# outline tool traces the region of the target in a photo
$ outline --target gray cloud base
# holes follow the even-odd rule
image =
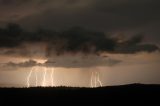
[[[126,39],[127,38],[120,38],[116,37],[114,38],[109,35],[104,34],[103,32],[99,32],[85,29],[85,28],[78,27],[74,27],[68,30],[64,31],[58,32],[51,30],[46,30],[42,29],[37,31],[29,32],[22,29],[19,25],[15,24],[9,24],[8,27],[0,29],[0,47],[3,48],[9,48],[13,50],[14,51],[7,51],[2,54],[11,54],[15,52],[14,49],[24,44],[40,43],[42,42],[47,45],[45,52],[46,57],[50,58],[54,54],[58,55],[62,55],[67,53],[72,54],[80,53],[89,55],[90,54],[100,54],[101,52],[118,53],[130,53],[130,54],[139,52],[143,51],[148,52],[153,52],[160,49],[155,45],[154,44],[150,44],[143,42],[143,36],[139,35]],[[20,52],[25,50],[21,47],[17,54],[21,54],[23,57],[23,54],[27,54],[27,50],[25,53]],[[31,47],[28,47],[31,49],[32,45]],[[33,54],[30,55],[34,55],[34,52]]]
[[[5,68],[15,68],[13,69],[18,68],[25,68],[29,67],[27,68],[34,67],[54,67],[69,68],[88,68],[100,66],[112,66],[116,65],[122,61],[114,59],[101,57],[79,58],[71,58],[65,57],[65,59],[60,58],[47,60],[45,63],[39,63],[33,60],[29,60],[24,62],[16,63],[12,62],[6,63],[2,65]]]

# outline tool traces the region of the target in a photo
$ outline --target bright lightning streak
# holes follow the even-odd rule
[[[98,82],[101,87],[103,86],[99,76],[99,72],[95,71],[97,72],[92,72],[91,77],[91,87],[94,88],[92,87],[97,87],[97,84]]]
[[[38,83],[37,70],[39,68],[36,68],[34,74],[35,72],[35,76],[36,84],[35,86],[37,87]]]
[[[103,86],[99,76],[99,73],[97,73],[97,80],[102,88],[102,86]]]
[[[51,75],[51,80],[52,88],[54,85],[54,70],[55,72],[54,68],[52,68]]]
[[[93,87],[97,87],[97,72],[95,72],[95,77],[94,75],[95,79],[94,82],[95,80],[95,86]]]
[[[34,69],[34,67],[32,67],[27,78],[27,85],[28,89],[30,86],[30,78]]]
[[[42,86],[46,86],[46,78],[47,68],[45,66],[44,70],[43,79]]]
[[[93,89],[93,71],[91,74],[91,86]]]

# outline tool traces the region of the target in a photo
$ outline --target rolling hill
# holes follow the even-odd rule
[[[1,103],[5,104],[6,105],[13,104],[32,105],[34,104],[39,105],[56,104],[107,104],[135,104],[160,104],[160,85],[153,85],[133,84],[129,84],[131,85],[111,86],[95,88],[88,88],[68,87],[43,87],[23,88],[0,88],[0,97]]]

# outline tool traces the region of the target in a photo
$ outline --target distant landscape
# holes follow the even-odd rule
[[[70,103],[89,104],[116,104],[114,103],[122,104],[126,103],[137,104],[159,104],[160,98],[160,85],[153,85],[133,84],[129,84],[131,85],[112,86],[93,88],[88,88],[68,87],[41,87],[21,88],[0,88],[0,97],[2,102],[6,104],[22,104],[26,105],[38,104],[40,105],[45,104],[43,105],[52,104],[59,104],[63,103],[66,104]]]
[[[32,105],[37,106],[60,106],[61,103],[64,106],[78,105],[83,106],[87,103],[87,106],[92,106],[96,104],[96,106],[111,106],[108,104],[117,104],[116,106],[127,104],[127,106],[145,106],[149,104],[152,106],[160,106],[160,0],[0,0],[0,106],[24,106],[24,105],[28,106]]]

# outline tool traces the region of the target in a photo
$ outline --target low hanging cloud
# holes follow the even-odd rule
[[[106,66],[112,66],[116,65],[121,62],[120,60],[108,58],[96,56],[95,58],[95,56],[85,57],[86,58],[82,57],[73,57],[72,59],[70,55],[70,57],[66,57],[66,56],[62,58],[58,58],[47,60],[46,62],[42,63],[38,63],[37,61],[33,60],[28,60],[24,62],[15,63],[13,62],[9,62],[2,65],[3,68],[9,68],[13,69],[18,68],[27,68],[39,66],[42,67],[55,67],[72,68],[87,68],[91,67]]]
[[[83,55],[99,54],[103,52],[116,53],[125,53],[131,54],[144,51],[145,52],[153,52],[159,50],[158,46],[151,44],[145,43],[143,40],[143,36],[139,35],[134,36],[127,39],[123,38],[119,39],[115,37],[114,38],[102,32],[99,32],[85,29],[85,28],[78,27],[74,27],[70,29],[63,31],[57,31],[41,29],[42,30],[34,31],[30,32],[23,29],[17,24],[10,24],[5,28],[0,28],[0,47],[1,49],[5,49],[7,50],[2,53],[1,51],[1,54],[18,54],[22,56],[25,54],[29,54],[30,56],[34,55],[38,55],[36,51],[37,50],[41,55],[41,52],[42,48],[39,49],[41,50],[33,49],[33,47],[37,48],[41,45],[39,44],[45,45],[43,49],[46,57],[50,58],[54,55],[74,54],[78,54],[79,53]],[[30,51],[35,51],[33,52]]]
[[[18,63],[10,62],[9,62],[5,64],[4,63],[4,67],[18,67],[16,68],[23,67],[31,67],[41,65],[36,62],[37,61],[32,60],[28,60],[28,61]]]
[[[40,65],[40,64],[33,60],[28,60],[28,61],[16,63],[14,62],[3,63],[2,65],[2,63],[0,64],[1,70],[5,71],[3,70],[7,71],[10,71],[17,70],[21,68],[30,68],[31,67]]]
[[[94,56],[81,57],[77,56],[78,57],[74,56],[76,57],[70,56],[62,56],[62,58],[56,58],[47,60],[44,64],[45,66],[50,67],[58,67],[73,68],[86,68],[91,67],[106,66],[113,66],[117,65],[117,64],[122,62],[123,61],[107,57],[106,59],[106,57]]]
[[[130,54],[144,51],[145,52],[152,52],[160,49],[159,48],[159,47],[153,44],[144,44],[143,40],[144,38],[145,37],[141,35],[138,35],[134,36],[131,38],[123,41],[123,39],[119,39],[119,44],[118,42],[114,50],[114,51],[118,53]]]

